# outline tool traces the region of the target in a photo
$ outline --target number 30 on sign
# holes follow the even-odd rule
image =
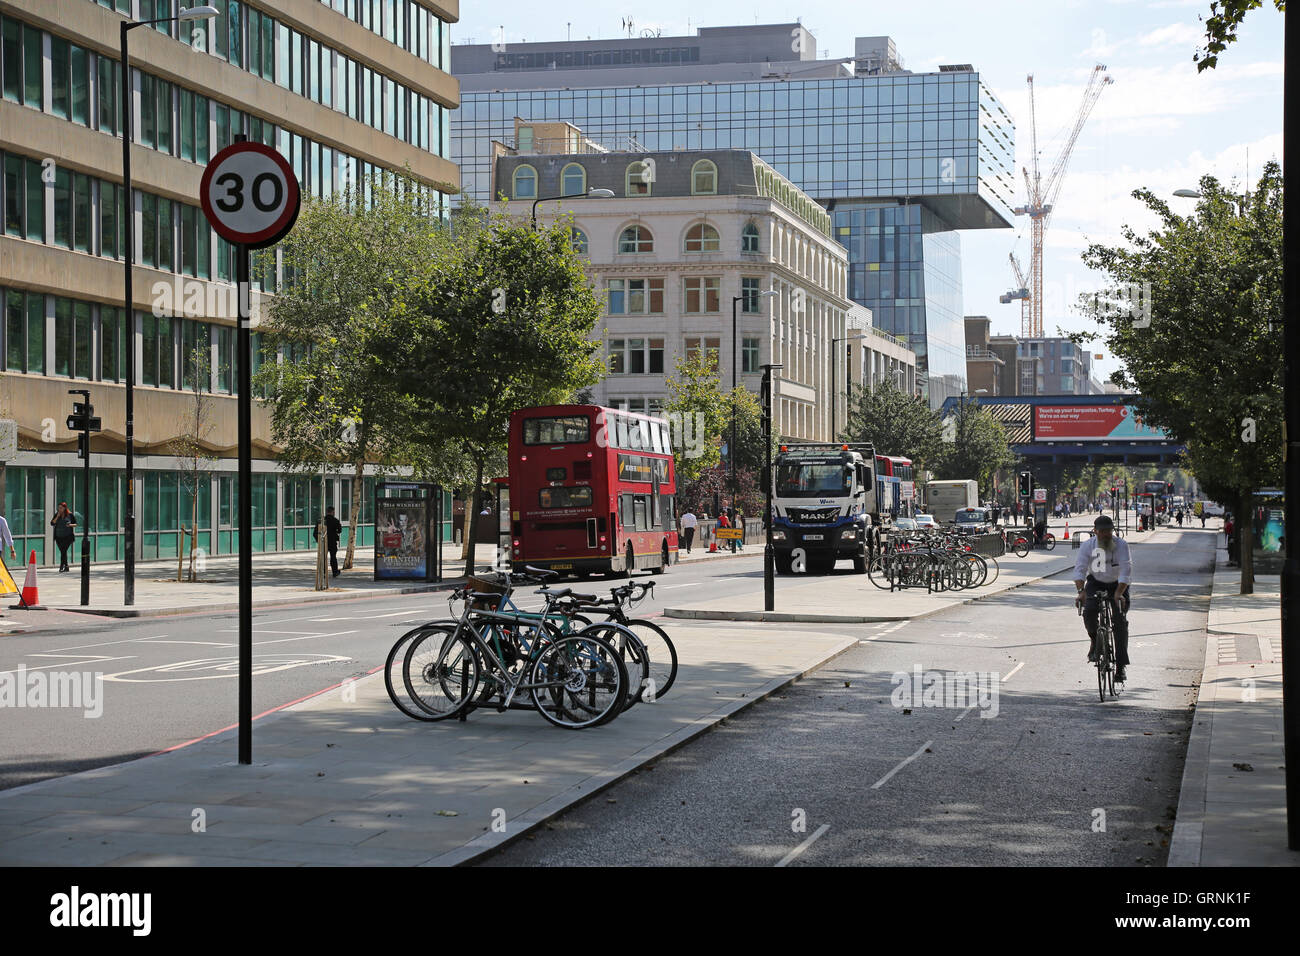
[[[218,234],[231,243],[252,248],[261,248],[275,243],[291,229],[299,213],[300,193],[298,182],[288,162],[274,149],[261,143],[237,142],[221,150],[207,165],[200,184],[201,204],[206,217]]]

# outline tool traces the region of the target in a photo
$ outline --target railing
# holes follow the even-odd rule
[[[985,348],[967,345],[966,348],[966,357],[970,358],[991,359],[1000,361],[1004,361],[1002,357]]]

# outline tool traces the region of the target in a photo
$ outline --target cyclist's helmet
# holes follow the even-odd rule
[[[1113,529],[1114,525],[1112,518],[1103,514],[1094,521],[1094,529]]]

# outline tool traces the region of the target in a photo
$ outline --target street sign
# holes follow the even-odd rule
[[[1047,498],[1047,488],[1043,487],[1034,489],[1034,502],[1046,502]]]
[[[724,540],[741,540],[743,537],[743,529],[739,528],[720,527],[715,528],[714,535],[717,539]]]
[[[236,142],[222,149],[207,165],[200,184],[200,199],[205,216],[220,236],[233,244],[259,248],[274,244],[292,228],[300,209],[300,191],[296,177],[287,160],[271,147],[256,142]]]

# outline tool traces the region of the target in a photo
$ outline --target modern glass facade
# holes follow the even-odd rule
[[[636,151],[738,148],[751,149],[835,214],[836,238],[847,246],[854,278],[850,297],[875,311],[881,329],[907,332],[922,371],[929,372],[934,403],[960,391],[965,379],[958,229],[1011,227],[1014,183],[1014,123],[976,72],[902,74],[661,85],[663,72],[641,67],[592,71],[591,83],[622,83],[589,89],[519,89],[547,82],[543,76],[529,72],[462,75],[462,105],[452,130],[452,158],[461,168],[465,194],[479,202],[491,201],[492,140],[512,143],[515,117],[534,122],[564,121],[579,127],[586,138],[608,149]],[[489,84],[516,89],[476,89]]]

